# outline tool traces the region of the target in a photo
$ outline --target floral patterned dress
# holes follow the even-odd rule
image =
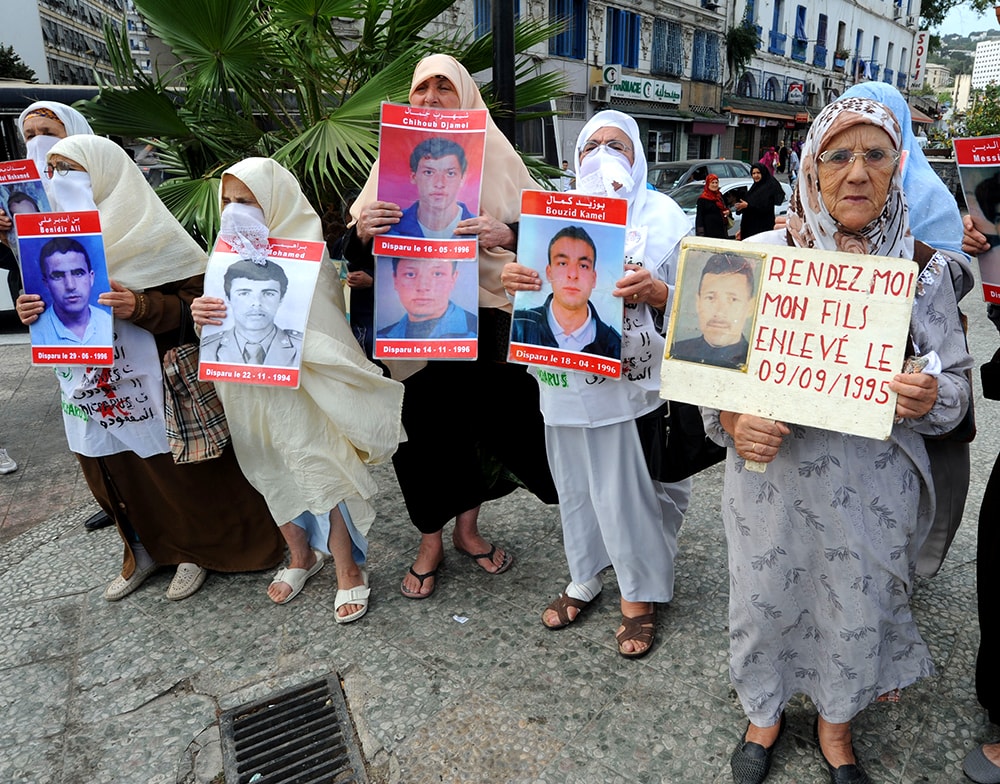
[[[908,607],[916,556],[933,518],[934,494],[923,436],[945,433],[960,421],[970,396],[965,370],[971,367],[945,257],[937,253],[921,275],[910,323],[911,336],[920,353],[936,351],[942,362],[937,401],[926,416],[896,423],[887,442],[787,423],[792,430],[764,474],[746,471],[729,435],[720,427],[718,410],[703,410],[707,433],[719,443],[729,446],[722,506],[729,553],[731,678],[749,719],[760,727],[774,726],[788,700],[798,692],[809,696],[827,722],[847,722],[876,698],[933,673],[932,660]]]

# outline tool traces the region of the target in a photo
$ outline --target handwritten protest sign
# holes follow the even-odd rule
[[[225,299],[227,313],[222,325],[203,326],[199,359],[199,380],[298,388],[306,326],[325,248],[324,243],[269,238],[266,260],[242,258],[224,240],[218,239],[209,260],[205,278],[205,295]]]
[[[377,256],[436,259],[475,259],[478,252],[476,236],[454,235],[457,222],[478,216],[488,110],[449,110],[383,103],[381,114],[379,173],[377,187],[377,199],[399,205],[403,212],[402,218],[384,234],[375,237],[373,253]]]
[[[623,302],[612,295],[617,281],[623,275],[627,202],[623,199],[546,191],[523,191],[517,255],[519,263],[537,270],[543,282],[541,291],[518,291],[515,296],[508,361],[587,372],[614,378],[621,377],[621,337],[623,321]]]
[[[893,423],[896,396],[888,386],[902,367],[919,268],[910,260],[685,237],[683,245],[661,379],[661,394],[664,398],[879,439],[887,439]]]
[[[96,302],[100,293],[110,291],[99,213],[95,211],[63,213],[24,213],[15,215],[24,289],[25,293],[41,295],[46,307],[37,320],[30,325],[33,365],[70,365],[109,366],[113,364],[113,320],[110,308]]]
[[[974,225],[989,241],[991,249],[978,255],[985,302],[1000,303],[1000,136],[954,139],[955,156],[969,214]]]

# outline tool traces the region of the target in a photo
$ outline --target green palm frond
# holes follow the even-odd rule
[[[80,107],[99,132],[125,134],[153,142],[169,172],[179,176],[162,184],[157,191],[180,221],[202,239],[214,237],[218,226],[217,194],[220,172],[233,163],[252,155],[272,156],[294,171],[320,214],[327,203],[339,203],[366,178],[378,151],[378,113],[382,101],[406,102],[413,67],[422,56],[432,52],[452,53],[474,73],[492,68],[492,39],[473,40],[459,25],[429,38],[427,27],[451,8],[456,0],[134,0],[145,21],[176,57],[176,64],[149,79],[131,64],[126,36],[107,28],[105,37],[112,54],[116,84],[102,84],[100,96]],[[516,64],[519,106],[543,106],[565,89],[560,74],[539,73],[535,61],[521,57]],[[543,42],[562,27],[544,20],[522,20],[515,29],[515,48],[520,51]],[[540,178],[549,176],[537,161],[531,163]],[[492,90],[483,88],[489,102]]]

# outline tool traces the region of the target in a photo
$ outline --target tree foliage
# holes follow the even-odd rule
[[[755,27],[750,19],[745,16],[741,23],[730,29],[725,37],[727,65],[731,81],[735,84],[755,56],[760,45],[760,40]]]
[[[921,29],[927,29],[933,27],[937,27],[943,23],[945,17],[952,8],[965,6],[980,13],[993,8],[996,4],[995,0],[923,0],[920,7]]]
[[[248,156],[271,156],[295,172],[320,215],[330,205],[336,206],[368,176],[378,148],[378,118],[381,101],[406,102],[415,62],[432,51],[452,54],[474,74],[492,66],[492,36],[470,42],[464,30],[426,38],[427,26],[456,0],[134,0],[138,11],[179,62],[172,67],[144,76],[131,62],[126,31],[104,30],[116,78],[102,85],[99,96],[81,107],[96,131],[148,139],[174,176],[157,189],[162,199],[184,225],[204,237],[213,237],[218,226],[217,191],[222,170]],[[531,63],[523,58],[517,65],[518,105],[533,105],[563,93],[563,80],[556,75],[535,73]],[[550,37],[560,26],[528,19],[517,25],[515,47],[519,52]],[[483,94],[489,105],[491,90],[487,84]]]
[[[976,91],[973,97],[973,103],[966,113],[964,135],[972,137],[994,135],[1000,134],[1000,86],[994,85],[989,85],[982,91]]]
[[[35,71],[24,63],[11,45],[6,47],[0,46],[0,78],[14,79],[29,82],[36,82],[36,76]]]

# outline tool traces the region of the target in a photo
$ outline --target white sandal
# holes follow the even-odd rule
[[[166,592],[166,599],[173,601],[179,601],[187,598],[199,590],[205,581],[208,571],[193,563],[185,562],[178,565],[174,576]]]
[[[314,565],[308,569],[283,567],[279,569],[272,580],[271,585],[278,583],[284,583],[290,586],[293,591],[283,600],[274,603],[279,604],[284,604],[290,601],[300,593],[309,578],[316,574],[323,566],[325,559],[325,553],[314,549],[313,552],[316,559]]]
[[[335,612],[334,618],[337,624],[346,624],[359,619],[367,613],[370,591],[367,571],[362,569],[363,584],[346,590],[338,589],[335,596],[334,608]],[[361,609],[342,617],[336,613],[342,606],[351,604],[361,605]]]

